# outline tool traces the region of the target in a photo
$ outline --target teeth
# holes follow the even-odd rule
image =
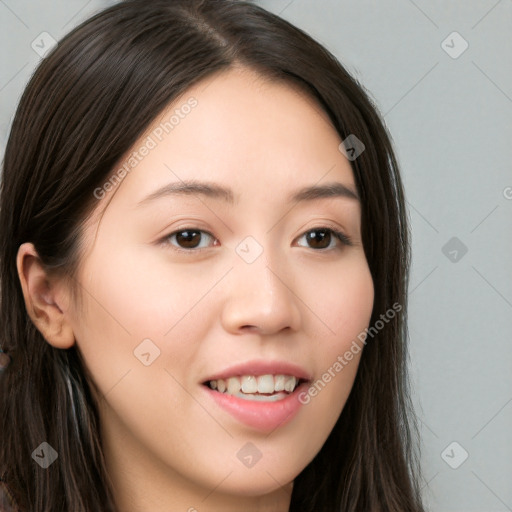
[[[231,377],[227,379],[227,393],[232,395],[235,394],[240,391],[240,380],[235,377]]]
[[[287,377],[285,380],[285,386],[284,384],[285,391],[292,392],[295,388],[297,381],[295,377]]]
[[[243,376],[241,379],[241,388],[242,392],[247,393],[256,393],[258,390],[258,386],[257,382],[256,377],[252,376]]]
[[[287,394],[283,392],[278,393],[269,395],[251,394],[246,394],[241,392],[234,395],[240,398],[251,401],[257,401],[272,402],[281,400],[287,396]]]
[[[232,395],[247,398],[250,394],[254,400],[264,399],[265,397],[259,395],[273,395],[276,400],[287,395],[284,391],[289,393],[293,392],[298,383],[299,379],[293,376],[283,375],[268,375],[254,376],[229,377],[228,379],[223,379],[213,380],[208,383],[211,389]]]
[[[257,380],[257,389],[258,393],[264,393],[269,394],[274,392],[275,388],[274,379],[272,375],[262,375],[264,376],[259,376]]]
[[[274,380],[275,382],[275,391],[284,391],[285,387],[285,383],[286,377],[283,375],[277,375]]]

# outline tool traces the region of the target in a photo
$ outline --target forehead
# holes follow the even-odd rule
[[[162,112],[115,167],[126,171],[113,199],[138,203],[157,189],[167,184],[193,180],[219,183],[234,190],[238,205],[256,198],[268,198],[271,193],[288,199],[292,190],[324,181],[341,181],[347,185],[353,184],[351,166],[338,148],[341,141],[328,116],[318,103],[294,83],[272,81],[246,68],[236,68],[213,75],[191,87]]]

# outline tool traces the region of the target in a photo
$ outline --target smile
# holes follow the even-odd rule
[[[296,389],[302,380],[295,376],[278,374],[278,375],[267,374],[265,375],[255,376],[251,375],[235,376],[224,379],[211,380],[206,384],[213,390],[247,400],[262,401],[267,401],[271,402],[281,400],[285,398]]]

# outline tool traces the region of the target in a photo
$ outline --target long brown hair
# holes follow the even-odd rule
[[[290,512],[422,511],[418,481],[416,429],[407,386],[407,309],[406,298],[410,258],[409,235],[403,188],[389,135],[367,92],[329,52],[299,28],[249,2],[222,0],[127,0],[95,15],[68,34],[42,62],[26,88],[17,109],[5,152],[0,201],[0,345],[13,361],[0,375],[0,474],[22,512],[79,512],[116,511],[105,467],[99,430],[99,417],[87,371],[76,347],[65,350],[53,348],[35,327],[27,314],[16,267],[16,253],[21,243],[32,241],[47,271],[74,278],[80,261],[82,224],[97,203],[92,191],[110,177],[115,165],[166,106],[199,80],[235,65],[248,66],[267,78],[296,84],[320,103],[342,140],[354,133],[367,149],[350,163],[361,201],[363,245],[375,287],[372,325],[397,302],[402,307],[365,346],[353,388],[339,420],[319,453],[295,479]],[[33,450],[46,440],[58,453],[58,460],[45,470],[32,461]]]

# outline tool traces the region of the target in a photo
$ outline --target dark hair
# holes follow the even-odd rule
[[[27,85],[16,112],[5,153],[0,201],[0,278],[1,282],[0,345],[13,361],[0,375],[0,474],[22,512],[91,512],[116,510],[102,454],[98,412],[87,371],[77,348],[57,349],[48,344],[28,317],[16,267],[16,254],[21,243],[32,241],[47,271],[69,277],[73,284],[80,261],[83,224],[98,202],[92,192],[110,176],[116,164],[170,102],[203,78],[236,65],[247,66],[266,78],[297,85],[324,109],[342,140],[354,133],[367,147],[351,164],[361,203],[362,240],[375,288],[371,326],[395,303],[403,306],[365,346],[351,393],[337,423],[319,453],[295,479],[290,512],[379,511],[423,511],[418,482],[417,431],[407,386],[407,309],[406,298],[410,258],[409,234],[403,189],[390,138],[369,95],[334,56],[304,32],[284,20],[249,2],[222,0],[128,0],[100,12],[70,32],[43,61]],[[30,454],[45,440],[59,453],[58,461],[45,470],[34,464]]]

